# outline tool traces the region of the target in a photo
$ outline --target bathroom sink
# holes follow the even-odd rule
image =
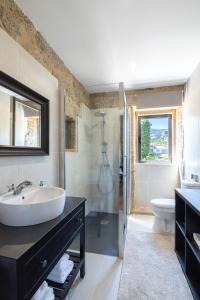
[[[59,216],[63,212],[65,203],[65,192],[63,189],[56,187],[28,187],[23,190],[19,195],[14,195],[13,192],[7,193],[0,197],[0,222],[5,225],[12,226],[28,226],[37,224],[49,221]]]
[[[200,189],[200,182],[196,182],[191,180],[183,179],[181,182],[181,184],[183,188],[187,188]]]

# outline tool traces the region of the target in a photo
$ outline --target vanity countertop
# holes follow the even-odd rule
[[[36,225],[24,227],[16,227],[6,226],[0,223],[0,256],[3,257],[13,259],[19,259],[41,240],[41,239],[46,237],[48,240],[48,234],[54,230],[56,231],[61,224],[65,222],[68,217],[70,220],[70,215],[79,205],[87,200],[83,198],[71,197],[66,197],[66,202],[64,210],[62,214],[58,217],[48,222]]]
[[[189,205],[200,215],[200,189],[194,189],[178,188],[180,189],[176,189],[176,191],[188,204]]]

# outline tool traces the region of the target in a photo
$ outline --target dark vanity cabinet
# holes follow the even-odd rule
[[[195,300],[200,300],[200,250],[197,245],[193,237],[193,233],[200,233],[200,190],[190,189],[176,189],[176,209],[175,240],[175,250],[183,271],[185,275],[189,285],[191,289],[192,294]]]
[[[25,227],[12,227],[0,225],[0,300],[29,300],[37,290],[61,257],[66,252],[70,255],[70,259],[74,261],[74,268],[63,285],[48,280],[48,284],[54,288],[55,299],[65,299],[68,292],[79,271],[82,278],[85,276],[85,199],[68,197],[66,201],[64,212],[58,218],[42,224]],[[71,243],[80,234],[80,251],[76,252],[68,251]]]

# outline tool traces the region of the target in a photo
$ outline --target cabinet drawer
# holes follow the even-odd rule
[[[73,235],[83,222],[84,216],[84,210],[80,209],[76,214],[68,223],[64,224],[54,236],[46,243],[44,245],[26,264],[25,267],[24,280],[26,288],[26,296],[30,293],[34,287],[41,278],[42,277],[50,272],[52,268],[55,264],[56,259],[60,256],[69,244]]]

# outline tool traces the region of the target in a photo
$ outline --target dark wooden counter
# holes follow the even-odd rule
[[[19,300],[30,299],[41,284],[47,277],[49,273],[70,245],[76,236],[80,233],[80,249],[79,266],[76,262],[77,267],[75,271],[81,270],[81,277],[84,277],[85,269],[85,199],[81,198],[67,197],[65,207],[63,213],[55,219],[41,224],[24,227],[13,227],[0,224],[0,299],[5,300]],[[63,290],[63,297],[66,296],[65,290]]]
[[[190,205],[199,215],[200,213],[200,189],[188,189],[182,188],[184,189],[176,189],[177,194],[178,194],[183,198],[184,198],[188,205]]]
[[[175,250],[183,271],[185,275],[189,285],[191,289],[192,294],[195,300],[200,300],[200,250],[195,242],[193,234],[196,233],[200,233],[200,189],[176,189],[176,214],[175,237]]]

